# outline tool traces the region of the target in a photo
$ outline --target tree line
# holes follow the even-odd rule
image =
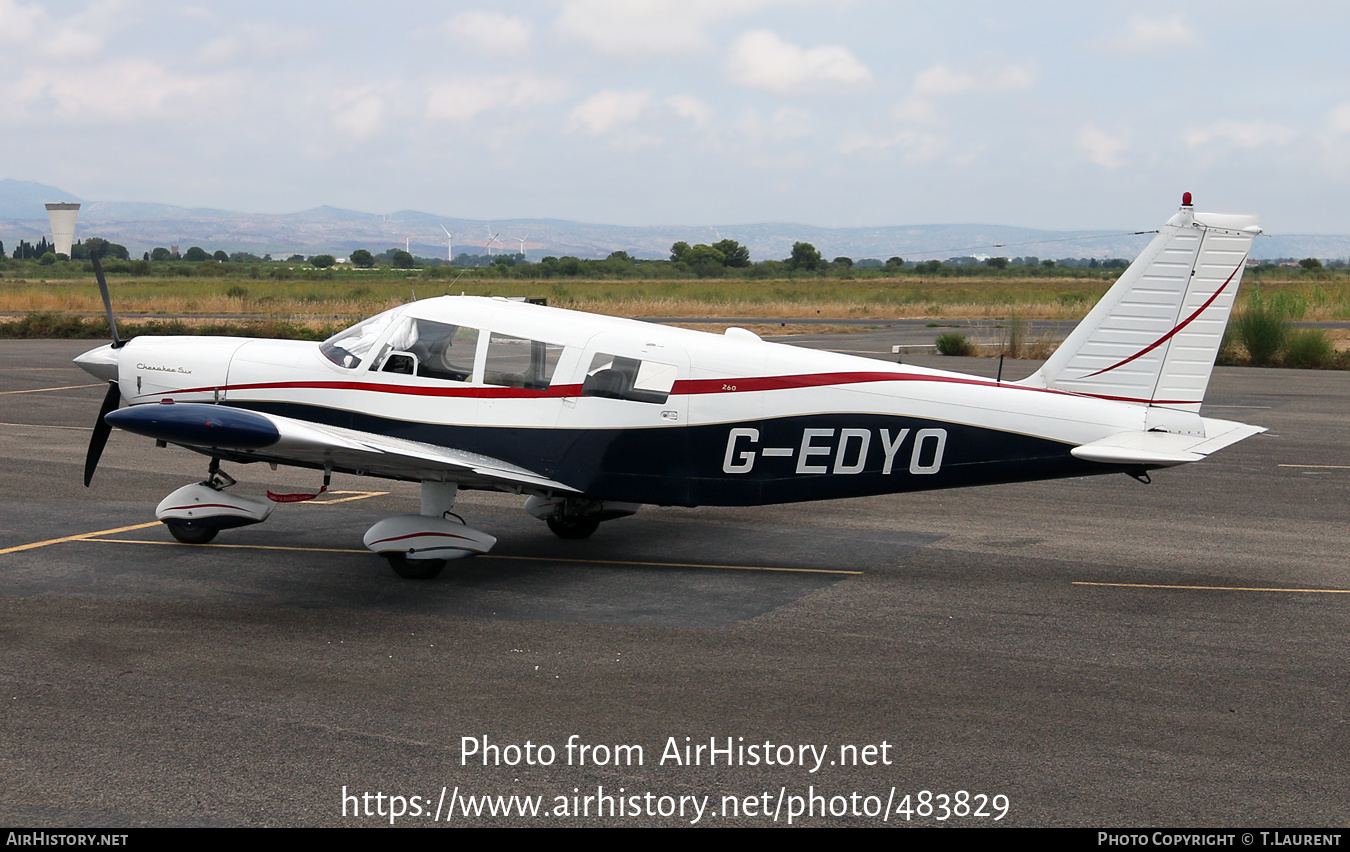
[[[522,253],[475,255],[462,252],[452,260],[416,256],[395,246],[377,254],[363,248],[352,251],[345,263],[360,269],[422,270],[431,277],[440,278],[461,275],[529,279],[574,278],[624,279],[701,278],[777,279],[807,277],[886,277],[908,274],[966,277],[1011,274],[1026,277],[1076,275],[1082,270],[1121,271],[1130,265],[1126,259],[963,256],[915,261],[898,257],[853,259],[842,255],[829,260],[809,242],[795,242],[788,258],[752,261],[748,247],[731,238],[708,244],[675,241],[666,259],[639,259],[619,249],[603,259],[584,259],[574,256],[547,256],[532,262]],[[20,240],[10,257],[50,265],[62,260],[88,261],[92,245],[111,264],[107,271],[155,275],[152,264],[191,263],[233,268],[200,269],[203,275],[228,275],[245,266],[251,278],[261,277],[266,264],[306,264],[320,271],[339,265],[333,254],[292,254],[282,259],[243,251],[230,253],[193,246],[182,253],[161,246],[144,253],[140,261],[133,261],[127,247],[97,238],[74,242],[70,258],[55,253],[53,244],[43,237],[35,243]],[[1308,273],[1347,265],[1342,261],[1322,262],[1306,257],[1298,265]],[[175,264],[174,275],[193,275],[193,271]],[[274,278],[284,273],[272,267],[267,274]],[[0,261],[7,257],[0,241]],[[1275,267],[1267,261],[1260,271]]]

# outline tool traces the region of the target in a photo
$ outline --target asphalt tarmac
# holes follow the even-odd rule
[[[1123,475],[754,509],[645,509],[581,542],[557,540],[511,496],[465,493],[456,510],[501,541],[492,555],[461,562],[432,582],[403,581],[360,545],[363,531],[382,516],[416,510],[417,487],[343,476],[321,503],[280,506],[266,524],[225,533],[209,547],[177,545],[153,519],[157,501],[205,472],[203,457],[114,432],[90,490],[80,484],[86,443],[104,389],[68,362],[89,343],[0,340],[0,824],[52,827],[390,825],[447,825],[685,825],[1345,826],[1350,819],[1350,534],[1350,373],[1218,368],[1204,414],[1259,424],[1271,430],[1143,485]],[[791,339],[794,343],[887,357],[904,328]],[[233,466],[243,491],[315,489],[314,472]],[[905,360],[992,375],[998,361],[905,354]],[[1036,365],[1009,361],[1003,377],[1018,379]]]

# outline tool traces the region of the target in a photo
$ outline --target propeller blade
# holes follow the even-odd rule
[[[96,253],[91,252],[90,257],[103,300],[110,328],[114,348],[121,348],[125,343],[119,337],[113,314],[108,286],[98,257]]]
[[[84,474],[84,484],[88,488],[112,429],[105,419],[106,415],[117,409],[121,400],[119,384],[112,380],[101,406],[91,437],[86,459]]]

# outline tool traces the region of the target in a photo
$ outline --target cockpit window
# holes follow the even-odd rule
[[[394,319],[395,313],[385,312],[363,321],[331,337],[321,345],[320,350],[331,361],[339,366],[350,369],[359,367],[371,349]]]

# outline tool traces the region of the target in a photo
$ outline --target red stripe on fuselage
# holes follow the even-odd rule
[[[1084,396],[1113,401],[1162,404],[1197,404],[1197,401],[1139,399],[1080,393],[995,382],[977,378],[881,372],[840,372],[800,375],[678,380],[674,384],[671,395],[696,395],[759,392],[889,382],[926,382],[967,385],[1073,396]],[[298,381],[248,384],[195,388],[168,392],[169,395],[223,391],[307,389],[320,390],[352,390],[365,392],[452,398],[508,399],[532,399],[581,397],[581,384],[557,385],[544,390],[504,387],[433,387],[361,382]]]

